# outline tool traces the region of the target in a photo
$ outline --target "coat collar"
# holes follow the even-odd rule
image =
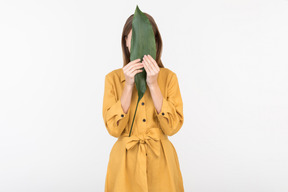
[[[125,76],[122,68],[120,68],[120,78],[121,82],[124,82],[125,80]]]

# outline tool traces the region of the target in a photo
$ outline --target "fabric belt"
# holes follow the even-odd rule
[[[145,133],[138,135],[131,135],[130,138],[128,133],[126,133],[122,134],[118,139],[119,140],[125,140],[126,146],[126,152],[131,149],[137,145],[138,145],[138,149],[136,166],[135,175],[137,181],[141,188],[143,192],[148,192],[147,174],[146,171],[147,167],[146,162],[146,158],[147,151],[146,147],[149,147],[153,152],[157,158],[160,156],[160,150],[157,144],[160,140],[168,139],[168,136],[164,134],[161,128],[156,127],[158,128],[150,128]]]

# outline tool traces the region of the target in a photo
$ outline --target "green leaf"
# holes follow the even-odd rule
[[[132,34],[130,52],[130,61],[132,61],[140,58],[142,63],[144,55],[151,55],[151,56],[155,61],[156,59],[156,47],[155,36],[150,22],[146,15],[139,9],[138,5],[137,4],[133,18],[132,25]],[[130,137],[133,125],[139,102],[143,96],[146,90],[147,85],[146,80],[147,75],[144,67],[143,66],[143,71],[135,75],[134,79],[138,93],[138,99],[130,131],[129,136]]]

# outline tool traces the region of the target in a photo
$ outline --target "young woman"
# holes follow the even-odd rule
[[[103,119],[108,132],[112,136],[118,138],[111,150],[108,165],[105,184],[105,192],[184,192],[183,181],[177,154],[175,148],[168,138],[178,132],[182,126],[184,121],[183,110],[183,104],[177,77],[175,73],[169,69],[164,67],[161,61],[162,41],[158,28],[153,18],[149,14],[144,13],[148,18],[152,26],[155,36],[157,52],[155,60],[149,55],[143,57],[143,62],[140,62],[140,58],[130,62],[130,47],[132,32],[132,27],[133,13],[127,20],[124,26],[122,34],[122,47],[124,62],[123,68],[118,68],[105,75],[105,87],[103,101]],[[138,93],[134,80],[135,75],[145,69],[147,76],[147,88],[139,103],[134,121],[132,132],[129,138],[129,134],[138,98]]]

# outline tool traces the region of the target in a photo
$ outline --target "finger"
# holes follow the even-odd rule
[[[157,69],[160,69],[157,63],[154,58],[150,55],[147,56],[150,58]]]
[[[149,69],[150,73],[154,72],[154,70],[150,61],[148,60],[147,56],[144,56],[144,59],[146,64]],[[148,63],[150,62],[150,64]]]
[[[140,61],[142,59],[139,58],[137,59],[136,59],[130,62],[131,63],[136,63]]]
[[[147,57],[150,62],[151,62],[151,66],[155,73],[159,72],[158,71],[158,67],[159,69],[158,65],[154,59],[149,55]]]
[[[130,73],[132,73],[136,70],[138,70],[142,68],[143,68],[143,64],[141,63],[133,65],[131,71],[130,69]]]
[[[142,67],[140,66],[144,67],[141,65],[144,65],[140,62],[138,63],[134,63],[134,64],[127,67],[127,72],[131,72],[135,70],[137,68]]]
[[[136,70],[131,74],[133,78],[137,73],[139,73],[143,71],[143,69],[139,69],[137,70]]]
[[[130,68],[132,65],[137,63],[141,61],[141,59],[139,58],[137,59],[136,59],[130,62],[126,65],[125,64],[124,68]]]
[[[144,56],[145,61],[147,64],[148,68],[149,68],[151,73],[155,71],[156,70],[154,70],[152,65],[153,65],[151,61],[148,59],[147,55]]]
[[[141,59],[139,58],[137,59],[136,59],[132,61],[131,61],[126,65],[123,67],[126,68],[124,67],[128,68],[132,65],[136,63],[141,61]]]
[[[146,72],[147,74],[148,72],[148,70],[146,65],[143,59],[142,63],[144,68]]]
[[[143,59],[143,63],[146,71],[148,75],[149,74],[150,75],[151,74],[151,70],[149,64],[148,65],[145,59]]]

